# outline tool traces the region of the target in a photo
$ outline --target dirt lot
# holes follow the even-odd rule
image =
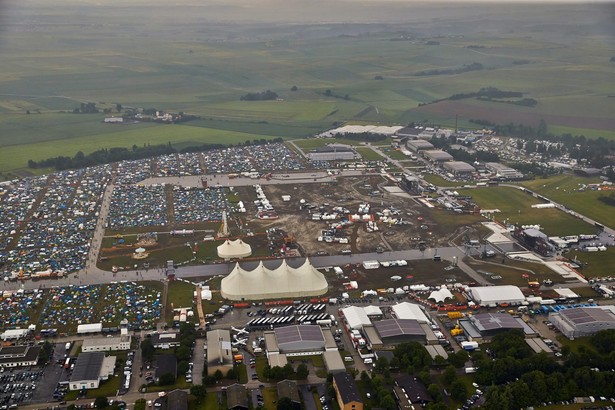
[[[391,184],[378,175],[368,175],[364,177],[338,178],[337,182],[296,185],[267,185],[262,188],[279,216],[277,220],[263,220],[247,217],[248,223],[256,231],[260,228],[278,227],[293,235],[303,252],[308,255],[321,254],[339,254],[343,250],[349,249],[353,252],[375,252],[379,246],[383,251],[416,248],[421,240],[432,246],[438,246],[438,240],[430,235],[430,226],[436,226],[435,221],[430,219],[428,214],[422,215],[424,209],[413,200],[382,192],[380,187]],[[395,210],[397,214],[393,218],[402,220],[405,224],[398,224],[378,222],[376,216],[378,231],[369,232],[366,221],[341,226],[340,220],[312,220],[312,213],[333,213],[335,207],[343,207],[356,214],[361,204],[369,204],[371,208],[370,213],[374,214],[389,209]],[[330,243],[317,241],[323,230],[328,230],[332,226],[339,226],[336,236],[348,238],[348,243]],[[253,215],[257,212],[252,200],[256,199],[253,187],[237,188],[247,207],[247,215]],[[291,197],[289,201],[282,201],[284,194]],[[312,210],[307,209],[308,204],[314,205]]]

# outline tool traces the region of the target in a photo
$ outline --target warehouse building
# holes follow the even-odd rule
[[[168,349],[180,346],[180,337],[178,332],[165,332],[161,333],[153,333],[151,336],[151,341],[155,349]]]
[[[352,147],[346,145],[340,144],[331,144],[326,146],[313,149],[307,153],[307,157],[311,160],[316,161],[326,161],[349,160],[354,160],[362,158]]]
[[[222,279],[221,286],[221,294],[224,298],[232,300],[259,300],[273,298],[298,298],[324,295],[328,290],[328,284],[323,274],[313,267],[308,258],[298,267],[292,267],[284,259],[278,268],[267,268],[262,261],[252,270],[246,270],[237,263],[235,267],[229,275]]]
[[[276,343],[280,353],[284,353],[287,355],[298,355],[321,354],[325,349],[325,339],[322,328],[317,325],[293,325],[274,329]]]
[[[459,320],[459,324],[467,338],[471,341],[481,342],[487,340],[500,333],[511,330],[516,329],[523,331],[526,337],[531,337],[536,336],[536,332],[530,327],[519,317],[513,316],[507,313],[481,313]]]
[[[496,178],[503,180],[516,180],[524,178],[523,174],[515,169],[509,167],[499,163],[493,162],[489,162],[485,164],[485,168],[490,171],[494,173]]]
[[[363,410],[363,404],[360,392],[353,376],[345,372],[341,373],[337,373],[333,375],[333,386],[336,393],[336,399],[340,409],[343,410]]]
[[[504,285],[500,286],[471,287],[467,291],[468,294],[476,304],[487,307],[491,307],[507,305],[520,305],[525,301],[525,297],[518,287],[510,285]]]
[[[393,345],[412,341],[416,341],[422,343],[426,342],[426,335],[425,331],[421,325],[417,320],[409,319],[387,319],[373,323],[380,339],[384,345]]]
[[[323,361],[326,369],[328,373],[333,374],[347,371],[343,360],[338,350],[328,350],[323,353]]]
[[[84,339],[82,345],[82,352],[110,351],[130,350],[131,336],[126,334],[127,335],[121,335],[118,337],[100,337],[94,338]]]
[[[166,410],[188,410],[188,392],[178,389],[176,389],[166,394],[167,401],[167,405]]]
[[[209,375],[213,375],[218,369],[225,375],[233,366],[233,355],[232,351],[230,331],[226,329],[218,329],[207,332],[207,367]]]
[[[586,336],[590,336],[601,330],[611,329],[615,329],[615,306],[601,306],[597,307],[584,307],[565,309],[555,312],[549,313],[549,319],[557,329],[561,331],[563,335],[570,339]]]
[[[37,364],[39,355],[41,350],[41,346],[25,346],[0,346],[0,367],[5,368],[14,368],[19,367],[34,366]]]
[[[453,156],[446,152],[441,150],[431,150],[427,151],[422,151],[422,153],[423,157],[433,163],[444,163],[448,161],[452,161],[454,159]]]
[[[406,144],[407,148],[411,151],[416,153],[420,151],[434,150],[434,145],[429,142],[425,140],[419,139],[415,140],[409,140]]]
[[[446,170],[450,171],[453,174],[457,176],[466,176],[472,174],[477,170],[473,166],[465,162],[461,161],[451,161],[449,162],[445,162],[443,166]]]
[[[101,352],[86,352],[79,355],[69,381],[69,387],[70,391],[77,390],[97,389],[102,381],[106,380],[113,375],[116,360],[116,356],[106,356]]]

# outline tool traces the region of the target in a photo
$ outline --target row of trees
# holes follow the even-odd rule
[[[276,366],[272,366],[266,365],[263,370],[263,377],[268,380],[280,381],[286,379],[304,380],[308,378],[309,372],[307,365],[303,363],[298,364],[296,371],[293,367],[291,363],[287,363],[284,367]]]
[[[169,141],[168,144],[161,144],[155,145],[145,144],[141,147],[134,145],[130,148],[120,147],[106,148],[98,150],[86,155],[81,151],[77,152],[73,157],[63,156],[52,157],[38,161],[28,160],[28,167],[33,169],[50,167],[57,170],[76,169],[127,160],[137,160],[176,153],[203,152],[216,149],[220,149],[232,145],[216,144],[205,144],[185,147],[181,149],[174,148]],[[236,144],[238,146],[265,145],[269,143],[275,143],[283,141],[281,137],[271,140],[261,139],[247,140],[242,144]]]
[[[490,386],[487,390],[484,409],[518,409],[544,402],[569,400],[577,396],[615,396],[615,374],[610,370],[615,368],[615,352],[612,348],[615,344],[615,330],[605,330],[590,338],[591,349],[582,345],[575,353],[565,346],[562,350],[565,360],[561,363],[545,353],[535,354],[526,344],[522,332],[512,331],[496,336],[489,347],[493,358],[481,352],[476,353],[473,357],[474,363],[479,369],[474,378],[480,384]]]

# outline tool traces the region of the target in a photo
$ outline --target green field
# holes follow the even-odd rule
[[[488,187],[490,188],[458,190],[460,195],[469,195],[483,209],[498,209],[502,212],[493,214],[496,220],[519,225],[531,225],[538,224],[548,236],[563,236],[594,232],[595,228],[583,221],[557,209],[537,209],[531,208],[532,204],[543,203],[539,200],[515,188],[505,187]]]
[[[562,174],[553,177],[528,181],[523,182],[523,185],[536,192],[564,205],[570,209],[612,228],[615,228],[615,207],[610,206],[599,200],[600,197],[605,197],[615,192],[615,191],[602,191],[586,189],[580,190],[588,184],[603,182],[598,178],[589,178],[566,174]]]
[[[79,5],[79,28],[60,5],[41,1],[17,2],[3,10],[11,24],[2,36],[0,70],[0,145],[4,154],[0,172],[22,172],[27,160],[59,155],[74,155],[78,149],[87,153],[99,148],[173,142],[179,146],[216,142],[235,143],[256,138],[303,138],[344,123],[383,124],[434,123],[447,126],[476,127],[469,119],[483,119],[502,124],[511,122],[535,125],[543,118],[551,131],[582,133],[588,137],[615,138],[615,84],[612,80],[612,36],[594,31],[595,21],[575,18],[580,15],[608,21],[600,6],[577,5],[562,8],[502,6],[456,7],[433,9],[398,2],[374,9],[363,3],[341,13],[332,24],[319,8],[317,19],[293,9],[291,20],[284,19],[277,5],[275,10],[251,7],[249,14],[234,2],[227,7],[237,12],[231,20],[224,10],[207,8],[209,18],[219,14],[224,23],[202,25],[202,4],[168,7],[151,3],[146,7],[131,0],[117,7],[102,7],[86,2]],[[116,107],[153,108],[169,112],[187,112],[201,119],[184,125],[158,126],[150,124],[114,126],[101,123],[104,114],[71,114],[83,102],[93,102],[117,115]],[[467,99],[422,105],[459,93],[475,92],[484,86],[519,92],[539,102],[534,108]],[[274,101],[239,101],[244,94],[270,89],[280,97]],[[474,23],[478,12],[485,19],[498,19],[497,29],[478,30]],[[475,63],[484,69],[453,74],[445,72]],[[406,22],[400,21],[400,16],[412,16],[412,35]],[[288,24],[290,20],[319,21],[319,24]],[[359,22],[375,21],[399,21],[365,26]],[[354,22],[339,25],[337,18]],[[236,16],[249,16],[249,23]],[[134,24],[137,19],[148,24]]]
[[[607,248],[607,251],[601,252],[591,252],[571,251],[566,256],[571,259],[577,259],[582,267],[579,270],[583,275],[589,278],[596,277],[603,277],[608,276],[615,277],[615,248]]]

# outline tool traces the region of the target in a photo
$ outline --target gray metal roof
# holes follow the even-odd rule
[[[505,313],[481,313],[473,316],[471,320],[479,331],[490,331],[500,329],[523,329],[523,327],[512,315]]]
[[[568,309],[560,310],[560,315],[566,318],[570,322],[576,325],[600,322],[615,322],[615,316],[606,310],[598,308],[572,308]]]
[[[98,380],[102,369],[105,353],[101,352],[87,352],[79,354],[70,380],[70,382],[77,382],[87,380]]]
[[[373,323],[381,338],[394,337],[407,335],[418,336],[424,336],[425,332],[417,320],[407,319],[389,319],[375,322]]]

